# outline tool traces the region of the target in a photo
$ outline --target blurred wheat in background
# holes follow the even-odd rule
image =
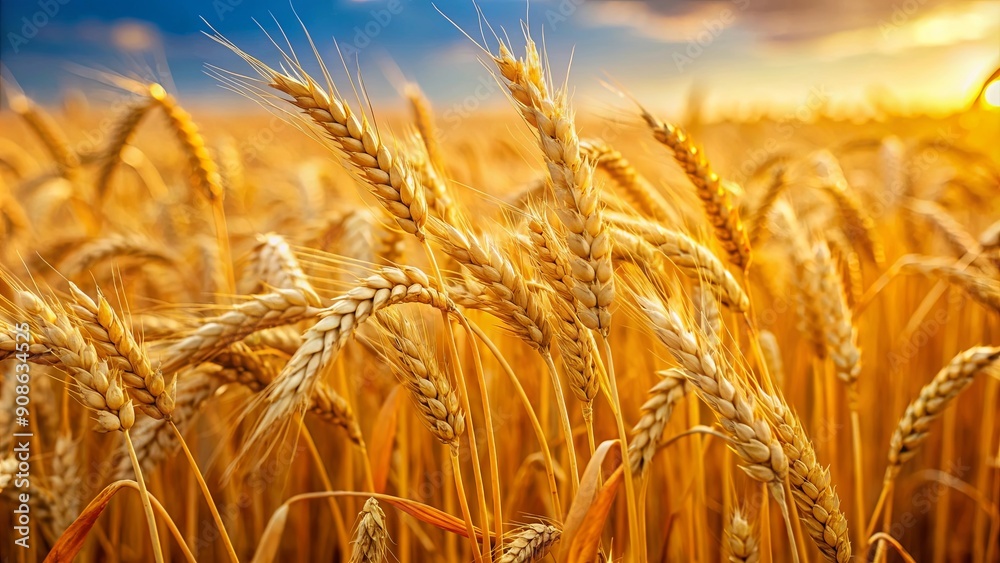
[[[252,99],[274,114],[189,111],[160,83],[111,72],[93,73],[128,99],[107,109],[76,89],[47,107],[5,73],[0,142],[0,311],[0,519],[3,561],[736,561],[1000,561],[1000,168],[998,75],[983,76],[968,104],[932,115],[871,106],[867,114],[835,112],[821,99],[786,114],[736,112],[706,120],[695,90],[685,112],[659,112],[659,101],[617,79],[603,82],[617,104],[612,110],[577,107],[565,61],[550,60],[536,28],[525,22],[522,33],[485,30],[475,47],[508,108],[469,113],[454,127],[413,81],[398,84],[409,113],[372,103],[361,79],[294,26],[272,34],[274,46],[250,49],[205,26],[215,48],[237,54],[244,66],[207,69],[234,100]],[[17,454],[31,451],[29,479]],[[30,496],[29,524],[18,514]]]

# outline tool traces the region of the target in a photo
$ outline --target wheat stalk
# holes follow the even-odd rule
[[[179,447],[177,435],[170,427],[171,422],[180,429],[187,429],[196,417],[206,405],[207,400],[219,390],[222,382],[215,374],[223,368],[213,364],[205,363],[179,374],[176,395],[177,408],[173,411],[171,421],[146,418],[139,420],[131,431],[131,437],[142,471],[151,472],[169,456],[176,452]],[[133,471],[127,448],[123,447],[116,452],[112,463],[114,467],[112,478],[116,480],[129,478]]]

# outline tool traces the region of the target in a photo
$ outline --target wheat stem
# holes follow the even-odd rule
[[[638,556],[638,561],[643,562],[646,558],[644,546],[639,535],[640,531],[638,514],[637,499],[631,463],[626,460],[623,464],[625,473],[626,499],[631,543],[634,556]],[[617,429],[623,453],[628,451],[628,436],[622,413],[622,403],[620,399],[612,351],[607,337],[603,334],[599,337],[604,352],[606,369],[612,396],[612,401],[616,406],[614,410]]]
[[[450,457],[454,479],[457,490],[459,502],[467,530],[469,541],[473,551],[474,560],[478,563],[482,563],[482,554],[478,542],[476,541],[475,528],[473,524],[463,483],[459,458],[459,451],[457,447],[451,445],[450,450],[451,454]],[[488,542],[488,529],[483,531],[487,538]]]
[[[157,528],[149,494],[146,487],[142,473],[128,430],[123,430],[128,451],[139,488],[140,493],[149,531],[154,557],[156,563],[163,563],[164,560],[162,550],[159,540]]]
[[[192,454],[179,430],[172,421],[168,421],[188,461],[217,527],[231,561],[238,563],[239,561],[233,546],[207,484]]]
[[[526,411],[542,451],[551,498],[556,514],[562,514],[562,509],[555,477],[554,465],[549,446],[544,434],[544,430],[524,389],[513,370],[500,351],[479,326],[465,319],[465,327],[476,335],[491,352],[498,362],[517,393],[520,400]]]

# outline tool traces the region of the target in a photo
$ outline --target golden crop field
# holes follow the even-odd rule
[[[403,90],[409,114],[368,104],[357,77],[299,61],[289,48],[248,53],[218,34],[216,42],[243,57],[244,67],[211,70],[222,84],[270,109],[241,117],[188,107],[159,84],[106,74],[128,101],[108,108],[75,91],[48,107],[6,81],[0,140],[0,318],[0,519],[3,561],[453,562],[606,561],[836,561],[1000,562],[1000,110],[980,96],[962,110],[936,116],[876,107],[866,114],[836,111],[821,100],[792,112],[759,112],[705,120],[695,104],[673,116],[615,83],[618,105],[611,111],[576,109],[563,61],[549,61],[528,34],[486,44],[482,57],[509,101],[507,111],[471,112],[455,125],[412,83]]]

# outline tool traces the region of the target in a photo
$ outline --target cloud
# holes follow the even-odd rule
[[[586,5],[584,13],[589,26],[628,28],[645,37],[666,43],[682,43],[707,30],[714,30],[721,24],[742,29],[758,44],[779,47],[797,48],[822,41],[831,37],[847,37],[852,34],[873,37],[887,26],[910,27],[917,21],[925,22],[913,29],[925,44],[936,36],[945,37],[936,41],[948,44],[963,39],[952,24],[943,20],[937,23],[927,19],[931,13],[958,12],[973,29],[982,30],[987,21],[972,22],[976,18],[995,21],[996,2],[946,2],[942,0],[817,0],[806,2],[794,0],[682,0],[667,2],[648,0],[601,0]],[[981,38],[981,31],[977,31],[977,38]]]

